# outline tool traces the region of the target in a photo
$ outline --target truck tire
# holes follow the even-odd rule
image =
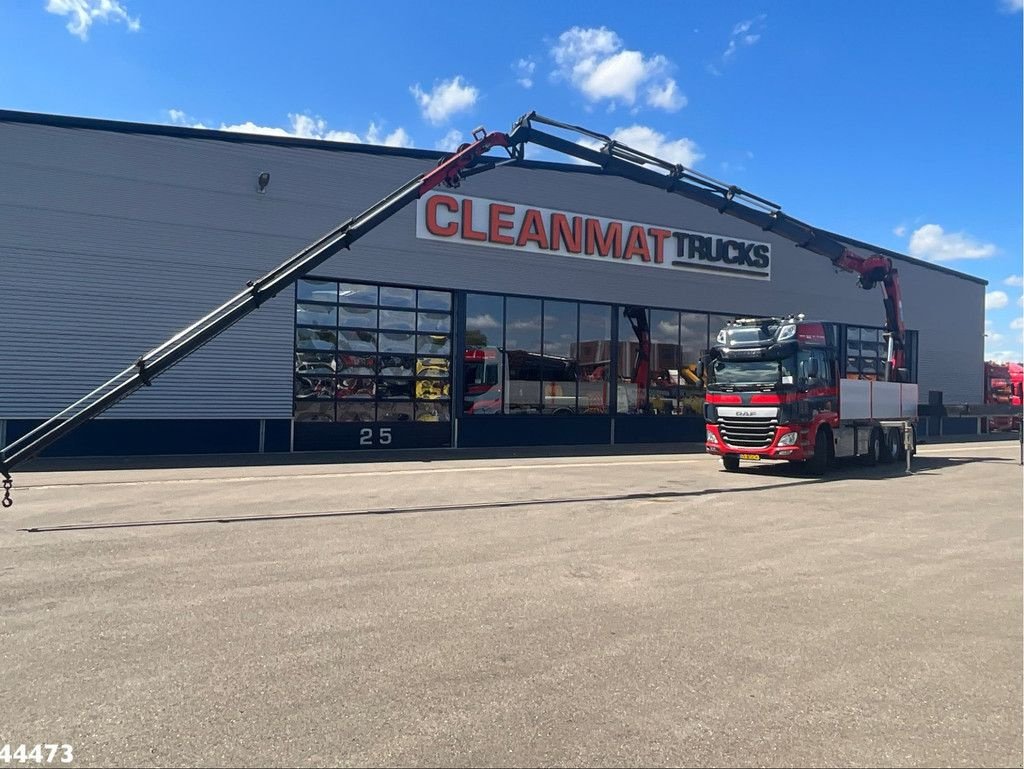
[[[879,458],[883,464],[889,464],[900,458],[902,443],[902,432],[897,428],[890,428],[885,430],[881,442],[881,448]]]
[[[740,462],[739,457],[735,455],[727,454],[722,456],[722,461],[725,472],[735,472],[739,470]]]
[[[882,437],[881,432],[877,427],[871,430],[866,454],[861,455],[861,460],[862,464],[869,467],[873,467],[877,465],[880,459],[882,452]]]
[[[833,447],[832,442],[831,431],[826,427],[821,427],[816,433],[814,448],[814,452],[812,458],[806,462],[806,469],[812,475],[817,476],[821,476],[825,474],[832,459]]]

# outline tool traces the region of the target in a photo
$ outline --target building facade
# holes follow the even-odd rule
[[[162,453],[675,443],[703,441],[699,355],[732,316],[793,314],[881,328],[884,318],[880,292],[859,290],[855,275],[836,271],[827,259],[703,205],[579,165],[527,163],[472,176],[457,191],[437,190],[397,214],[145,388],[53,448],[59,454]],[[0,111],[0,157],[7,181],[0,191],[0,446],[80,397],[315,239],[426,170],[442,156],[435,153]],[[898,262],[920,393],[941,389],[947,402],[982,401],[985,281],[842,237],[859,254],[886,253]],[[877,376],[882,346],[880,331],[849,342],[848,355],[862,376]]]

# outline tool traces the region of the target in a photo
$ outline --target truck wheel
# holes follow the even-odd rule
[[[832,455],[832,443],[831,432],[826,428],[820,428],[816,434],[814,448],[814,452],[812,458],[806,462],[806,468],[811,475],[820,476],[825,474],[831,461]]]
[[[739,456],[727,454],[722,456],[722,461],[725,471],[730,472],[735,472],[739,470],[740,463]]]
[[[880,461],[884,464],[888,464],[895,461],[899,458],[901,453],[902,437],[901,431],[896,428],[890,428],[884,432],[884,436],[881,442],[881,449],[879,457]]]
[[[871,432],[866,453],[861,456],[861,461],[865,466],[872,467],[878,464],[882,453],[882,440],[881,431],[875,427]]]

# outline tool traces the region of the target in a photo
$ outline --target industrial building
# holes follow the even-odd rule
[[[145,388],[51,448],[50,455],[222,452],[343,451],[704,442],[698,358],[726,322],[738,316],[795,314],[878,328],[848,342],[846,370],[873,379],[884,359],[882,298],[817,254],[716,210],[579,164],[527,162],[472,176],[457,190],[437,189],[421,198]],[[0,264],[0,446],[23,435],[321,235],[437,163],[442,153],[27,113],[0,111]],[[985,281],[831,232],[858,254],[883,253],[898,262],[912,368],[922,395],[941,390],[946,402],[982,402]],[[638,377],[639,350],[649,347],[648,372]]]

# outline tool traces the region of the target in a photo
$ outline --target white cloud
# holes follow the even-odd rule
[[[985,357],[988,361],[999,363],[1004,363],[1017,362],[1021,360],[1021,350],[1008,350],[992,351],[986,348]]]
[[[383,133],[383,129],[376,122],[371,122],[364,136],[350,131],[329,130],[326,122],[323,118],[297,113],[289,113],[290,129],[274,126],[263,126],[250,121],[229,125],[222,123],[218,130],[250,134],[300,138],[352,143],[364,143],[396,147],[413,147],[413,142],[406,130],[400,127],[389,133]],[[167,112],[172,124],[203,129],[210,127],[199,122],[182,110],[170,108]]]
[[[461,74],[453,78],[435,85],[429,93],[424,92],[418,83],[410,87],[410,91],[420,107],[423,118],[436,125],[443,123],[454,114],[471,108],[476,102],[479,95],[478,89],[464,82]]]
[[[622,40],[615,32],[604,27],[596,28],[573,27],[560,35],[550,52],[556,64],[555,78],[569,81],[591,102],[607,101],[612,106],[623,104],[631,107],[635,105],[638,91],[645,86],[646,103],[650,106],[674,112],[687,104],[685,96],[679,92],[676,82],[666,76],[672,65],[667,58],[661,55],[646,56],[640,51],[625,49]]]
[[[1001,0],[1001,9],[1006,13],[1014,13],[1022,11],[1024,8],[1024,0]]]
[[[95,21],[125,23],[129,31],[136,32],[142,28],[139,17],[132,18],[120,0],[47,0],[46,11],[53,14],[70,17],[66,27],[70,33],[77,36],[84,41],[88,40],[89,29]]]
[[[719,64],[724,65],[734,58],[740,48],[753,46],[760,40],[765,27],[766,14],[761,14],[753,18],[738,22],[734,26],[726,47],[719,59]],[[706,66],[711,74],[718,75],[722,74],[720,67],[713,63]]]
[[[454,128],[449,131],[435,143],[435,149],[448,152],[456,150],[459,145],[465,142],[464,133]]]
[[[984,326],[984,332],[986,343],[986,348],[990,345],[1000,345],[1005,337],[995,331],[991,321],[986,319]]]
[[[987,292],[985,295],[985,309],[1000,309],[1007,306],[1009,298],[1005,292],[996,290],[998,291]]]
[[[533,77],[537,63],[531,58],[520,58],[513,67],[517,75],[517,83],[527,89],[532,88],[533,82]]]
[[[624,128],[618,128],[611,134],[611,138],[632,148],[676,164],[692,167],[704,157],[695,142],[687,138],[671,140],[661,133],[649,127],[640,125],[634,125]],[[596,150],[601,148],[601,143],[594,140],[584,140],[579,143]]]
[[[678,91],[675,79],[669,78],[661,85],[652,85],[647,90],[647,103],[651,106],[671,112],[677,111],[687,105],[687,98]]]
[[[960,259],[972,259],[992,257],[998,250],[994,244],[980,242],[964,233],[946,233],[939,224],[926,224],[912,232],[909,247],[910,256],[936,262],[949,261]]]
[[[1010,327],[1011,329],[1018,330],[1024,329],[1024,318],[1018,317],[1011,322]]]
[[[893,230],[893,234],[899,237],[904,237],[907,231],[907,227],[904,225],[897,225]]]
[[[1017,275],[1011,275],[1004,280],[1003,283],[1008,286],[1016,287],[1020,287],[1024,286],[1024,277]]]

